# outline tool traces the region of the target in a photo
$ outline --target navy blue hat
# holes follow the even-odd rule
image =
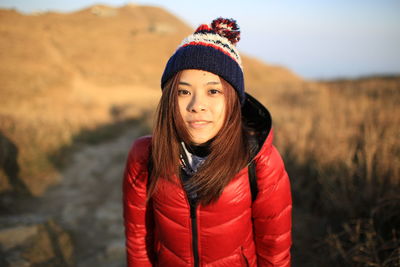
[[[161,83],[163,89],[168,80],[181,70],[190,69],[196,69],[208,71],[220,76],[225,80],[236,90],[241,101],[243,104],[245,99],[243,71],[240,57],[235,45],[240,39],[240,31],[235,20],[229,19],[217,18],[209,25],[203,24],[199,26],[195,32],[184,40],[169,60],[162,76]]]

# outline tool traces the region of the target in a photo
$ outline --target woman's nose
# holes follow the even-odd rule
[[[205,111],[207,106],[204,98],[198,95],[194,95],[191,100],[188,107],[189,112],[198,112]]]

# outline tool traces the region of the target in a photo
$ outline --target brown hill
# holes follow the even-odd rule
[[[0,167],[5,170],[0,173],[0,191],[10,190],[17,184],[26,185],[29,192],[39,196],[51,184],[56,181],[56,171],[47,156],[62,146],[70,145],[73,136],[84,129],[94,129],[100,125],[112,123],[115,119],[115,114],[111,111],[116,109],[125,111],[117,119],[137,117],[145,110],[153,110],[160,94],[159,82],[166,61],[184,37],[192,32],[191,28],[181,21],[161,8],[145,6],[129,5],[119,8],[97,5],[72,13],[58,13],[52,12],[24,15],[12,10],[0,10],[0,91],[0,141],[16,147],[16,152],[12,153],[3,147],[0,157]],[[269,66],[259,61],[244,56],[245,73],[248,85],[255,94],[262,95],[267,88],[277,88],[283,84],[292,85],[301,83],[301,79],[282,67]],[[12,161],[17,168],[5,167],[6,163]]]

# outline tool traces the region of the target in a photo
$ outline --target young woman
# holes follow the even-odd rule
[[[163,90],[158,109],[158,115],[152,136],[142,137],[135,141],[130,151],[125,170],[123,187],[124,215],[128,266],[230,266],[290,266],[291,228],[291,196],[289,180],[279,153],[272,144],[273,137],[270,114],[263,105],[245,92],[241,61],[235,45],[239,39],[240,32],[234,20],[218,18],[209,25],[202,25],[191,35],[185,39],[169,60],[163,74],[161,84]],[[255,175],[251,171],[250,166],[255,166]]]

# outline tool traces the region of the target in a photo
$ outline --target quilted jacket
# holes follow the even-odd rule
[[[278,151],[272,144],[273,136],[269,112],[255,99],[248,95],[242,110],[247,126],[255,130],[260,149],[255,154],[258,193],[256,199],[252,202],[247,167],[243,168],[225,188],[219,199],[210,205],[191,206],[178,176],[174,178],[179,183],[172,183],[160,178],[159,188],[150,201],[146,201],[146,189],[148,176],[147,165],[151,143],[151,136],[141,137],[135,141],[129,153],[124,175],[123,190],[124,218],[128,266],[163,266],[167,267],[192,266],[228,267],[243,266],[290,266],[291,228],[291,214],[292,204],[289,179]]]

